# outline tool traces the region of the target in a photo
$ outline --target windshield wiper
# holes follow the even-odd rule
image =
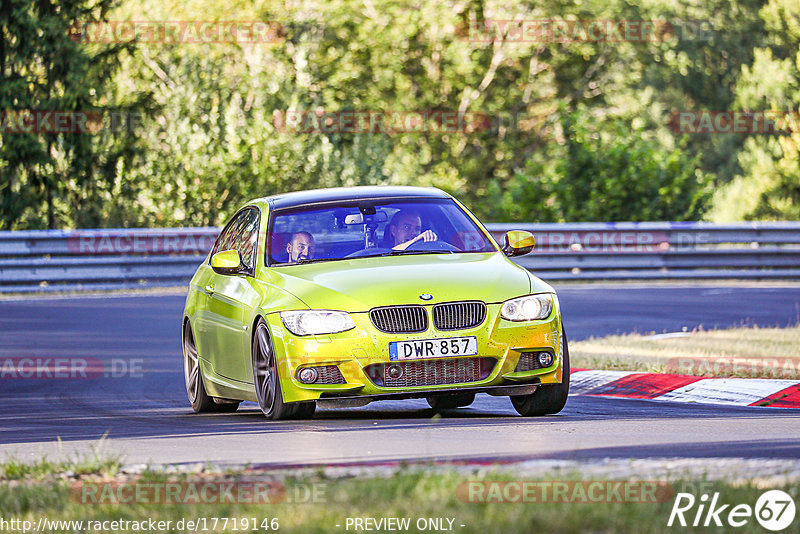
[[[453,254],[453,251],[443,250],[391,250],[383,253],[366,255],[354,257],[354,258],[365,258],[386,257],[390,256],[413,255],[442,254]]]
[[[320,262],[326,262],[350,259],[369,258],[392,256],[409,255],[436,254],[453,254],[453,251],[445,250],[391,250],[384,253],[350,257],[336,258],[320,258],[302,259],[295,262],[283,263],[277,265],[281,266],[285,266],[305,264]]]
[[[388,252],[381,254],[381,256],[392,256],[407,255],[430,254],[453,254],[453,251],[445,250],[392,250]]]
[[[324,262],[340,260],[342,258],[304,258],[306,259],[301,259],[297,261],[288,263],[288,265],[292,265],[305,264],[319,262]]]

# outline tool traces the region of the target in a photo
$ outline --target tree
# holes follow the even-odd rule
[[[491,215],[493,220],[548,222],[569,221],[641,221],[662,220],[673,221],[696,220],[703,213],[710,193],[711,176],[698,169],[699,156],[691,157],[681,147],[666,151],[654,141],[645,139],[643,131],[631,128],[630,123],[616,119],[611,125],[584,124],[581,113],[566,117],[563,129],[566,142],[545,157],[533,158],[523,171],[518,174],[512,186],[494,202],[495,212]]]
[[[666,124],[671,112],[684,109],[723,110],[742,100],[736,78],[759,65],[757,47],[767,48],[783,62],[795,44],[790,23],[772,24],[758,14],[759,0],[712,0],[711,4],[677,6],[669,0],[658,0],[642,5],[623,0],[572,3],[555,0],[510,3],[494,0],[447,2],[332,0],[289,3],[267,0],[237,2],[237,20],[279,21],[284,41],[271,44],[138,42],[118,46],[77,44],[63,38],[73,20],[102,20],[109,5],[74,0],[51,10],[47,1],[26,4],[19,0],[0,0],[13,7],[14,16],[4,14],[3,57],[8,57],[0,90],[5,108],[134,109],[142,118],[135,132],[102,132],[96,136],[3,134],[0,150],[0,216],[3,227],[219,225],[246,199],[297,189],[367,184],[409,184],[441,187],[463,199],[479,217],[489,220],[683,219],[702,216],[708,179],[724,185],[748,162],[740,157],[753,143],[736,136],[675,137]],[[313,113],[326,111],[419,112],[434,111],[480,114],[488,118],[477,130],[393,133],[299,132],[278,128],[274,117],[289,112]],[[669,20],[676,24],[675,35],[659,34],[656,41],[519,40],[497,20],[606,21]],[[109,15],[117,20],[230,20],[229,6],[210,0],[125,0]],[[678,19],[709,22],[686,31]],[[41,31],[51,37],[35,40],[25,36]],[[26,69],[27,64],[44,65],[40,72]]]
[[[797,111],[800,107],[800,5],[791,0],[771,0],[760,12],[770,33],[764,47],[755,48],[755,59],[752,66],[743,65],[736,89],[736,103],[738,110],[769,111],[776,122],[776,134],[755,133],[750,135],[738,157],[742,172],[728,185],[717,191],[709,218],[718,221],[749,219],[800,220],[800,117]]]
[[[70,127],[65,131],[49,126],[35,127],[28,133],[19,130],[19,117],[27,117],[27,125],[32,125],[31,116],[42,117],[46,111],[97,113],[108,124],[110,112],[124,113],[125,109],[109,99],[111,89],[108,82],[118,63],[118,55],[125,49],[124,45],[99,48],[86,47],[71,38],[70,29],[75,24],[103,20],[111,6],[111,0],[73,0],[53,1],[0,0],[0,71],[4,80],[0,85],[0,107],[5,121],[0,137],[0,228],[51,228],[72,224],[99,225],[105,221],[101,211],[104,201],[103,194],[115,174],[119,160],[131,152],[131,138],[123,132],[102,131],[98,134],[76,133],[80,126]]]

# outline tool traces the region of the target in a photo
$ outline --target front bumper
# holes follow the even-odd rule
[[[357,328],[339,334],[297,337],[285,329],[277,312],[266,317],[272,335],[285,403],[323,399],[343,399],[363,397],[367,399],[421,397],[427,394],[456,392],[464,390],[497,391],[496,387],[556,384],[562,381],[562,333],[559,307],[556,299],[551,314],[546,320],[526,322],[512,322],[500,319],[500,304],[488,304],[486,321],[476,328],[454,331],[438,331],[431,324],[427,331],[411,334],[388,334],[375,329],[367,312],[351,313]],[[389,356],[389,342],[399,341],[441,339],[467,336],[476,336],[479,354],[472,356],[410,360],[391,362]],[[335,366],[345,383],[302,384],[297,377],[298,369],[308,367]],[[384,364],[408,364],[421,379],[410,385],[388,385],[389,380],[380,380]],[[556,357],[549,367],[520,372],[516,370],[522,353],[548,350]]]

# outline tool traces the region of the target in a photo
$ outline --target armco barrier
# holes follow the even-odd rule
[[[721,225],[708,223],[651,223],[489,224],[488,228],[501,244],[505,231],[512,229],[528,230],[534,233],[538,245],[533,253],[515,260],[545,280],[696,279],[748,278],[755,279],[800,278],[800,223],[745,223]],[[99,289],[116,289],[184,285],[210,250],[218,232],[217,228],[45,231],[0,232],[0,293],[18,292]]]
[[[529,230],[536,236],[537,248],[532,254],[518,258],[517,262],[547,280],[698,279],[748,278],[753,279],[800,278],[800,222],[769,222],[726,224],[690,222],[682,223],[648,222],[641,223],[502,224],[487,225],[495,238],[502,243],[502,234],[509,229]]]

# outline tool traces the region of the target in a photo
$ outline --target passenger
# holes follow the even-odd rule
[[[290,240],[287,244],[286,250],[288,254],[290,263],[294,263],[302,260],[313,259],[315,248],[315,242],[313,237],[309,232],[301,231],[293,234]]]
[[[431,230],[422,231],[422,223],[421,216],[414,212],[406,210],[400,210],[395,214],[387,227],[389,245],[395,250],[404,250],[417,241],[429,242],[438,240],[438,236]]]

